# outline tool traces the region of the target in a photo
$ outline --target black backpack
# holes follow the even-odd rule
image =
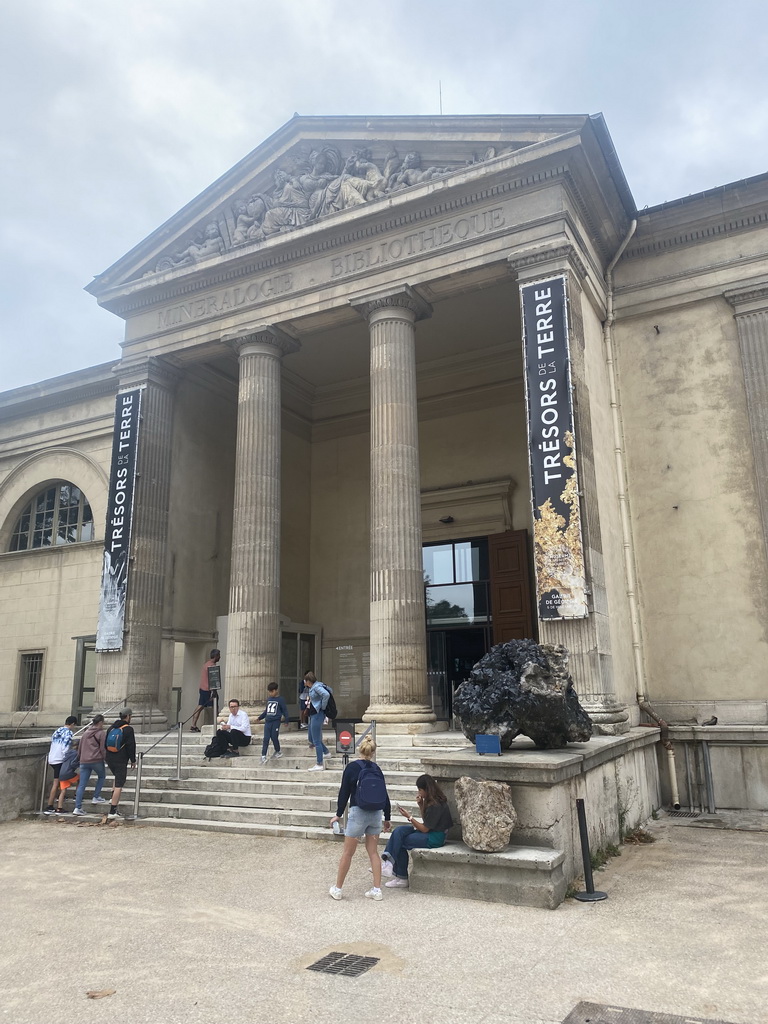
[[[357,806],[364,810],[382,810],[386,807],[387,797],[386,783],[380,767],[374,762],[362,761],[358,777],[356,791],[356,798]]]
[[[324,687],[329,694],[329,698],[324,711],[325,716],[332,721],[338,717],[338,711],[334,697],[330,690],[326,687]]]

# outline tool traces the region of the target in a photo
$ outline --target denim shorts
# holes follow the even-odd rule
[[[350,806],[345,832],[346,836],[358,838],[365,835],[378,836],[383,830],[383,812],[379,810],[365,810],[356,806]]]

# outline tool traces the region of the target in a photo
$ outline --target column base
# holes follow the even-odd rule
[[[169,726],[168,717],[157,707],[143,707],[135,703],[125,704],[133,711],[131,724],[136,733],[152,733],[165,732]],[[118,719],[123,706],[115,708],[108,712],[107,709],[111,706],[109,702],[105,702],[102,706],[96,706],[92,709],[91,716],[96,713],[103,713],[108,724]]]
[[[378,725],[393,724],[432,723],[436,722],[437,717],[434,711],[426,705],[408,705],[388,704],[386,705],[370,705],[363,717],[364,722],[376,721]]]
[[[620,704],[612,702],[589,703],[582,701],[582,706],[592,720],[593,726],[593,733],[597,735],[621,735],[630,731],[629,713],[627,709]]]

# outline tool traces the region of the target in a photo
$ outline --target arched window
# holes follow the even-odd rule
[[[82,491],[70,482],[60,481],[39,492],[23,509],[15,525],[10,544],[9,551],[18,551],[93,540],[94,534],[92,510]]]

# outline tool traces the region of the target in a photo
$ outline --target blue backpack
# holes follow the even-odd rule
[[[123,730],[125,726],[114,726],[110,728],[107,734],[105,744],[106,750],[113,753],[119,752],[124,746],[125,739]]]
[[[375,762],[363,761],[361,765],[356,788],[356,803],[361,809],[372,811],[385,809],[387,801],[387,791],[384,776],[379,766]]]

